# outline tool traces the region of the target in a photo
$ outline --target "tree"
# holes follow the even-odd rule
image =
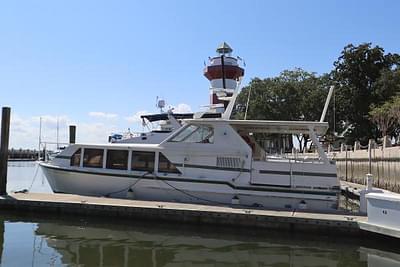
[[[370,117],[371,117],[371,121],[377,125],[379,130],[382,134],[382,137],[387,136],[388,130],[391,126],[393,126],[396,121],[394,115],[394,113],[391,108],[392,104],[391,101],[389,101],[378,107],[374,107],[369,113]]]
[[[393,137],[398,136],[400,129],[400,95],[397,95],[384,103],[380,106],[376,107],[372,107],[371,111],[369,113],[371,121],[376,124],[377,128],[381,133],[383,138],[384,137],[389,135]]]
[[[299,68],[292,70],[285,70],[277,77],[264,79],[254,78],[249,85],[244,88],[238,97],[238,102],[239,106],[245,107],[247,102],[248,95],[251,87],[251,95],[248,110],[247,119],[277,120],[308,120],[315,121],[320,119],[325,99],[328,92],[328,87],[329,77],[326,75],[319,77],[314,73],[307,72]],[[302,135],[297,136],[300,145],[300,149],[307,146],[308,141],[308,136]],[[236,118],[244,119],[244,108],[236,114]]]
[[[345,47],[337,61],[334,62],[335,69],[332,71],[331,76],[335,83],[337,100],[337,114],[341,121],[342,127],[352,126],[348,136],[348,141],[352,142],[357,139],[366,144],[370,138],[377,138],[377,132],[368,115],[372,105],[379,105],[393,95],[398,89],[388,84],[396,82],[397,76],[392,73],[399,71],[400,61],[400,56],[397,54],[385,54],[383,48],[378,46],[372,47],[370,43],[365,43],[358,46],[350,44]],[[394,82],[389,82],[390,78]]]

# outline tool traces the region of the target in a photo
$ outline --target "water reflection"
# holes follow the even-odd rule
[[[379,244],[375,242],[367,243],[351,239],[326,237],[322,236],[312,237],[307,235],[297,236],[274,232],[265,232],[257,233],[252,230],[226,230],[222,228],[196,227],[148,223],[138,223],[116,222],[112,224],[95,221],[79,220],[72,218],[63,219],[41,218],[21,222],[21,217],[0,216],[0,266],[58,266],[62,265],[73,266],[149,266],[153,267],[166,266],[400,266],[400,253],[388,248],[392,245]]]
[[[61,254],[64,263],[68,263],[98,266],[209,266],[278,266],[282,265],[295,266],[338,266],[340,259],[337,252],[345,254],[348,252],[328,247],[322,247],[317,244],[305,245],[301,244],[277,242],[253,242],[231,239],[200,236],[194,233],[182,234],[175,232],[161,232],[142,229],[123,229],[115,230],[93,227],[82,227],[44,223],[40,223],[36,231],[37,235],[46,237],[48,245],[56,250]]]

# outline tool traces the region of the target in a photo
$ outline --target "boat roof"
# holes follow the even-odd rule
[[[263,120],[239,120],[217,119],[192,119],[187,121],[188,123],[193,124],[208,124],[225,123],[230,125],[236,129],[245,131],[249,132],[276,133],[285,133],[289,134],[308,133],[312,129],[315,133],[321,135],[325,134],[329,126],[327,122],[309,121],[285,121]]]
[[[168,120],[168,113],[162,113],[158,114],[155,114],[141,115],[141,118],[144,119],[144,118],[151,122],[163,120]],[[191,119],[194,117],[194,113],[172,113],[171,115],[176,119],[180,120],[181,119]],[[218,113],[204,113],[203,115],[202,113],[202,118],[220,118],[222,114]]]
[[[87,148],[128,148],[128,149],[132,147],[137,148],[157,148],[158,146],[158,144],[138,143],[77,143],[72,145]]]

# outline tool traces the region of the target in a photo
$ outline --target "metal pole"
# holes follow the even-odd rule
[[[57,127],[56,131],[57,137],[57,144],[56,147],[58,151],[59,149],[59,117],[57,117]]]
[[[7,179],[8,157],[9,136],[10,116],[11,111],[10,107],[3,107],[2,110],[1,132],[0,155],[0,195],[6,195]]]
[[[369,152],[368,150],[369,154],[369,174],[373,173],[372,172],[372,152],[371,154],[372,150],[372,140],[369,140]]]
[[[38,161],[40,161],[40,157],[41,151],[40,153],[41,147],[41,139],[42,123],[42,117],[40,117],[39,133],[39,137],[38,150]]]
[[[224,55],[221,55],[221,59],[222,75],[223,76],[222,78],[223,80],[222,79],[223,83],[223,89],[226,89],[226,85],[225,70]]]
[[[248,119],[247,118],[247,115],[249,104],[251,92],[252,87],[250,84],[249,91],[249,92],[247,100],[245,113],[244,120]]]
[[[347,145],[345,145],[345,151],[346,149],[345,154],[345,180],[348,181],[348,156]]]
[[[76,126],[74,125],[70,125],[69,128],[69,143],[71,144],[75,144],[76,140]]]
[[[325,105],[324,106],[323,111],[321,115],[320,122],[324,122],[326,114],[329,104],[334,88],[332,85],[329,90],[328,95],[326,99]]]

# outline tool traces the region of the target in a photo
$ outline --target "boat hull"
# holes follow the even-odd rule
[[[134,175],[130,173],[105,173],[55,167],[45,164],[41,164],[44,173],[54,193],[66,193],[93,196],[98,196],[144,200],[172,202],[193,203],[216,205],[226,205],[278,209],[302,209],[318,211],[332,211],[337,210],[338,198],[338,192],[302,192],[286,188],[287,189],[276,188],[235,186],[229,183],[206,180],[195,180],[183,178],[169,177],[157,177],[153,174],[139,175]]]

